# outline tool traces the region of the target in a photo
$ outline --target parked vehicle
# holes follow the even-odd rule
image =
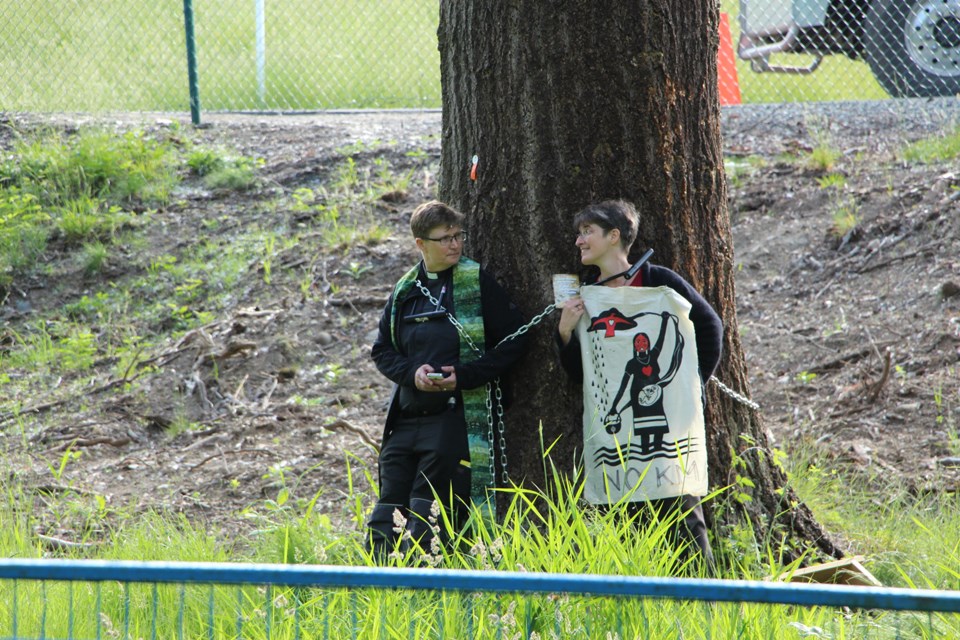
[[[741,36],[738,45],[739,58],[750,61],[752,69],[759,72],[812,73],[820,64],[824,55],[839,54],[866,61],[881,86],[894,97],[940,96],[960,94],[960,0],[740,0]],[[770,56],[776,53],[806,53],[815,55],[814,61],[805,66],[770,65]]]

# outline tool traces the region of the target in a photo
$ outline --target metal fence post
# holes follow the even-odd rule
[[[256,40],[256,61],[258,96],[259,103],[257,107],[264,108],[266,103],[266,78],[265,73],[266,55],[265,0],[255,0],[255,18]]]
[[[193,124],[197,126],[201,124],[197,64],[194,31],[194,21],[192,0],[184,0],[184,20],[187,60],[191,118]]]

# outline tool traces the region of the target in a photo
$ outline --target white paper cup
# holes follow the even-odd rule
[[[552,276],[555,305],[559,307],[567,300],[578,295],[580,290],[579,278],[573,274],[556,274]]]

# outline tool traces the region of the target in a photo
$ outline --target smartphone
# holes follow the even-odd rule
[[[439,380],[444,378],[446,374],[442,373],[427,373],[426,375],[428,379],[435,380]]]

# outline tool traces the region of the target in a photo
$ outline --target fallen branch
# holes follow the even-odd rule
[[[858,361],[869,355],[873,348],[872,346],[868,346],[853,352],[849,352],[831,360],[823,362],[807,369],[808,372],[819,374],[841,368],[850,363]]]
[[[846,365],[863,359],[876,349],[876,345],[871,344],[856,351],[849,352],[831,360],[823,362],[807,369],[808,372],[819,374],[841,368]],[[882,346],[889,346],[893,341],[882,344]]]
[[[869,405],[858,405],[842,410],[836,410],[836,405],[834,404],[828,413],[829,417],[835,419],[849,417],[865,411],[870,408]]]
[[[328,430],[340,430],[349,432],[356,435],[365,443],[374,449],[375,452],[379,452],[379,446],[373,438],[364,430],[346,421],[346,420],[339,419],[329,425],[324,425],[324,428]]]
[[[46,484],[42,485],[33,486],[33,491],[49,495],[71,493],[85,496],[96,495],[95,493],[90,491],[71,486],[55,484]]]
[[[190,467],[189,470],[192,471],[219,457],[224,457],[228,455],[237,455],[249,453],[256,453],[268,455],[275,457],[279,457],[278,454],[271,450],[259,448],[249,448],[243,449],[222,451],[203,459],[198,463]]]
[[[283,309],[262,309],[254,307],[255,308],[249,308],[241,309],[236,312],[236,316],[241,317],[256,317],[271,316],[283,313]]]
[[[245,384],[249,377],[249,374],[245,374],[244,376],[238,385],[236,391],[231,395],[235,401],[240,402],[240,394]]]
[[[32,414],[39,414],[66,404],[71,401],[81,400],[81,396],[73,396],[71,397],[22,409],[18,411],[0,414],[0,424],[2,424],[23,415]],[[88,391],[82,396],[83,398],[103,392],[130,382],[141,374],[138,374],[132,378],[128,379],[123,378],[114,380]]]
[[[220,353],[207,353],[200,359],[203,364],[209,364],[219,362],[227,359],[233,356],[248,351],[255,350],[259,347],[256,342],[242,341],[230,341]]]
[[[886,350],[884,354],[884,367],[881,375],[878,381],[871,386],[867,399],[870,404],[875,402],[887,381],[888,381],[891,369],[891,355],[889,350]]]
[[[878,263],[855,270],[856,274],[861,274],[869,272],[919,255],[923,255],[939,247],[941,242],[934,242],[919,248],[914,251],[899,255]]]
[[[215,408],[213,404],[209,399],[205,382],[202,379],[198,371],[194,370],[190,378],[185,380],[185,385],[189,395],[195,391],[199,397],[201,406],[205,412],[214,410]]]
[[[388,299],[387,297],[362,296],[349,299],[328,299],[327,302],[333,306],[349,306],[356,310],[355,305],[373,305],[381,307],[385,305]]]
[[[272,376],[272,380],[270,388],[266,393],[260,403],[261,409],[265,411],[269,406],[272,395],[278,386],[278,378]]]
[[[113,438],[105,437],[97,438],[80,438],[67,442],[61,444],[46,450],[47,453],[58,452],[64,451],[70,448],[85,447],[95,446],[101,444],[107,444],[119,448],[127,445],[131,443],[132,439],[128,437]]]
[[[181,451],[184,452],[199,448],[202,448],[208,445],[226,441],[230,439],[230,434],[217,431],[202,438],[183,448]]]
[[[181,355],[190,350],[190,347],[181,347],[179,348],[172,349],[143,360],[140,364],[147,364],[156,363],[157,368],[162,368]]]
[[[60,551],[82,549],[91,549],[99,547],[99,543],[86,543],[74,542],[54,537],[41,534],[37,534],[37,538],[46,549]]]

